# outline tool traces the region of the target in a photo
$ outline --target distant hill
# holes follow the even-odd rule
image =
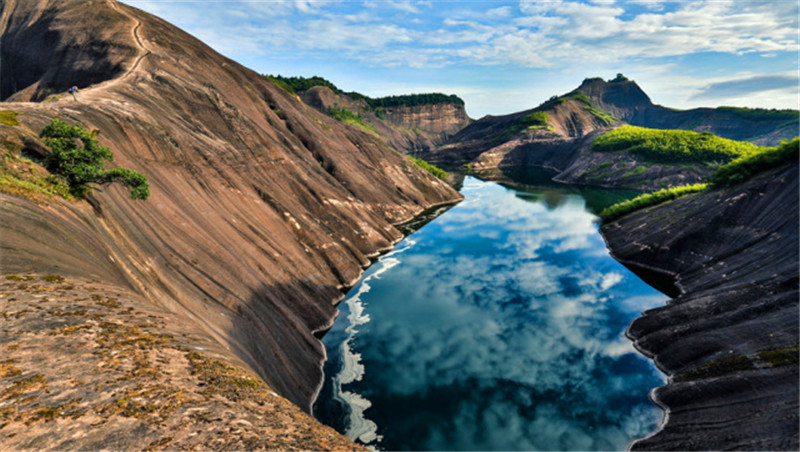
[[[762,145],[775,145],[797,135],[800,116],[797,110],[770,110],[727,107],[675,110],[653,104],[645,92],[634,82],[620,75],[609,81],[598,78],[588,78],[577,88],[561,96],[554,96],[536,108],[508,115],[483,117],[461,130],[446,143],[422,157],[445,167],[464,166],[473,171],[524,166],[547,166],[561,171],[556,179],[566,182],[604,186],[624,187],[650,190],[700,181],[711,174],[715,166],[726,161],[707,160],[700,165],[688,158],[686,162],[655,162],[629,152],[606,153],[592,152],[591,142],[611,129],[628,124],[653,129],[666,130],[679,129]],[[681,135],[689,143],[700,141],[687,135]],[[536,124],[529,121],[535,116],[545,119]]]
[[[411,94],[373,98],[357,92],[345,92],[329,81],[319,76],[306,77],[286,77],[278,75],[265,76],[289,93],[298,95],[304,102],[323,113],[371,133],[392,147],[404,153],[415,155],[427,152],[440,145],[473,121],[466,114],[463,100],[457,96],[438,93]]]

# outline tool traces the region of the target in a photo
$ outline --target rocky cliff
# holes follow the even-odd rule
[[[298,94],[304,102],[318,110],[323,114],[328,114],[331,107],[344,107],[360,115],[364,123],[377,138],[406,154],[418,155],[429,151],[442,144],[473,121],[466,114],[464,103],[436,103],[413,105],[400,105],[376,108],[371,108],[364,99],[353,99],[345,93],[338,94],[326,86],[315,86]]]
[[[30,156],[31,172],[42,146],[35,136],[53,117],[99,131],[99,140],[114,152],[116,164],[138,170],[149,178],[152,195],[146,202],[130,200],[124,190],[112,185],[95,191],[89,202],[58,199],[22,198],[6,177],[2,185],[2,273],[12,276],[52,274],[81,281],[98,281],[191,324],[195,331],[217,344],[225,360],[256,373],[272,390],[306,410],[319,385],[324,350],[314,334],[331,326],[343,288],[355,282],[371,257],[403,237],[394,226],[433,205],[458,200],[460,195],[370,135],[321,115],[263,77],[223,57],[189,35],[159,19],[115,1],[6,0],[0,4],[3,112],[16,117],[1,128],[4,157]],[[2,296],[21,299],[29,288],[20,283]],[[81,88],[76,100],[62,91],[73,84]],[[14,384],[26,374],[4,377],[3,385]]]
[[[677,110],[653,104],[645,92],[633,81],[607,81],[597,78],[585,80],[577,90],[588,96],[593,105],[632,125],[660,129],[680,129],[701,132],[709,132],[722,137],[742,141],[748,141],[765,146],[777,145],[782,140],[794,138],[797,134],[800,118],[797,111],[789,111],[740,109],[728,107]]]
[[[668,384],[653,391],[651,397],[668,412],[660,431],[631,445],[634,450],[797,450],[800,446],[798,420],[798,288],[798,227],[798,167],[796,163],[764,173],[736,187],[704,192],[628,215],[600,229],[614,257],[649,282],[674,297],[666,306],[648,311],[632,323],[627,333],[639,351],[654,359],[657,366],[670,376]]]

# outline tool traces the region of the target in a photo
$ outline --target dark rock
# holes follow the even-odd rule
[[[641,352],[654,358],[657,365],[670,376],[670,383],[654,391],[651,397],[668,411],[667,421],[656,434],[633,443],[634,450],[797,450],[800,446],[798,416],[798,265],[798,165],[794,164],[761,174],[746,183],[730,188],[703,192],[630,214],[600,229],[614,257],[635,271],[645,266],[651,274],[641,274],[647,281],[654,277],[663,284],[668,277],[678,277],[674,289],[681,293],[665,306],[648,311],[630,325],[627,333]]]

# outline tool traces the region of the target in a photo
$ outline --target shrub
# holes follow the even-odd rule
[[[641,156],[648,160],[663,163],[673,163],[682,164],[699,162],[706,163],[717,161],[728,162],[736,158],[756,153],[761,148],[751,143],[734,141],[718,137],[710,133],[700,133],[682,130],[660,130],[631,126],[624,126],[608,132],[595,139],[591,145],[593,151],[601,152],[628,151]]]
[[[440,179],[445,179],[447,176],[447,172],[421,159],[410,156],[407,157],[419,166],[427,171],[436,177]]]
[[[710,181],[714,186],[728,186],[743,182],[758,173],[790,161],[798,161],[800,143],[800,139],[796,138],[791,141],[784,141],[778,147],[764,148],[756,153],[738,158],[721,167],[711,176]]]
[[[705,190],[708,184],[695,184],[670,188],[657,191],[658,192],[644,194],[632,199],[615,204],[601,211],[600,216],[603,222],[609,222],[617,219],[629,213],[643,208],[652,206],[676,199],[687,195],[693,193]]]
[[[522,117],[519,121],[521,125],[528,126],[540,126],[545,125],[549,122],[549,117],[547,113],[542,111],[536,111]]]
[[[105,184],[119,181],[131,189],[130,198],[143,200],[149,198],[149,185],[145,176],[133,170],[124,168],[105,169],[106,161],[113,161],[113,155],[108,147],[99,144],[94,134],[88,132],[80,126],[70,124],[55,118],[49,125],[44,128],[40,135],[51,152],[46,161],[49,170],[65,179],[74,195],[80,197],[84,196],[89,188],[89,184]]]

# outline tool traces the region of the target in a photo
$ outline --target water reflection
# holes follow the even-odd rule
[[[582,195],[566,193],[519,192],[468,177],[461,188],[466,200],[423,228],[370,268],[342,305],[342,317],[323,341],[330,355],[324,372],[329,376],[315,409],[316,416],[353,438],[377,447],[394,450],[623,450],[630,440],[654,430],[662,414],[647,398],[648,390],[663,382],[651,363],[638,355],[622,333],[632,318],[665,299],[609,257]]]

